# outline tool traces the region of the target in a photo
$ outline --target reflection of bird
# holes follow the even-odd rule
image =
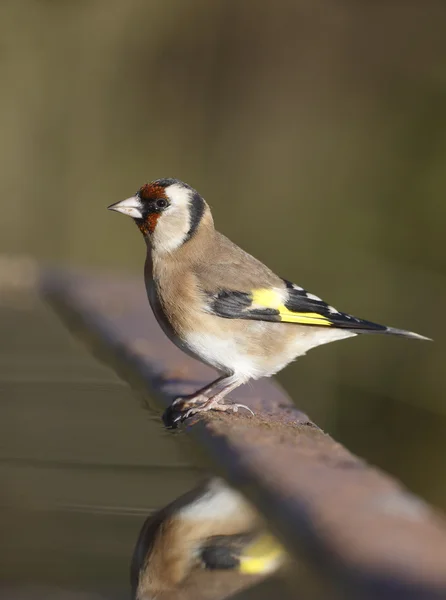
[[[341,312],[299,286],[277,276],[268,268],[215,230],[209,206],[194,189],[176,179],[161,179],[143,186],[134,196],[108,207],[133,218],[147,241],[148,251],[145,270],[146,287],[151,306],[163,330],[180,348],[219,370],[224,375],[189,398],[178,399],[173,406],[177,413],[172,415],[174,421],[195,412],[211,410],[237,410],[238,404],[222,404],[223,396],[249,380],[274,375],[295,358],[320,345],[362,333],[392,334],[421,339],[428,339],[415,333],[376,324]]]
[[[259,517],[242,496],[230,488],[221,479],[213,478],[187,493],[146,520],[139,536],[132,560],[131,573],[132,597],[141,600],[159,598],[187,585],[188,577],[197,569],[217,570],[230,570],[236,573],[251,575],[266,575],[276,570],[285,561],[285,552],[274,538],[263,530]]]

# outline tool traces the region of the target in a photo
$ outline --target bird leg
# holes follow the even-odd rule
[[[230,411],[237,412],[239,408],[243,408],[254,414],[250,408],[241,404],[222,404],[221,402],[227,394],[242,384],[247,380],[231,375],[220,377],[211,383],[191,395],[177,398],[168,408],[163,415],[163,420],[166,426],[170,428],[175,428],[179,422],[194,414],[201,412],[206,412],[213,410],[225,412]]]
[[[193,394],[186,396],[176,398],[163,414],[163,421],[167,428],[176,428],[178,423],[184,418],[184,414],[197,404],[204,404],[208,402],[209,398],[209,394],[215,393],[228,377],[226,376],[221,376],[209,384],[198,390]]]
[[[234,379],[234,376],[230,376],[220,380],[219,383],[223,384],[223,389],[219,392],[208,398],[200,405],[189,408],[186,406],[183,407],[188,411],[176,418],[176,421],[185,419],[200,412],[207,412],[211,410],[221,411],[223,412],[230,411],[237,412],[239,408],[243,408],[254,414],[252,410],[248,406],[241,404],[222,404],[221,402],[225,396],[245,382],[244,380]]]
[[[172,403],[172,407],[177,407],[181,410],[187,406],[185,405],[196,404],[202,402],[207,402],[211,393],[221,385],[228,376],[221,376],[209,384],[198,390],[192,394],[187,396],[181,396],[175,399]]]

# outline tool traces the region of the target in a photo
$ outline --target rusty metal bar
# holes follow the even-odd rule
[[[413,496],[398,482],[359,459],[323,432],[295,407],[289,397],[271,380],[263,380],[241,388],[232,396],[232,400],[249,405],[256,415],[214,413],[195,417],[188,421],[187,431],[206,454],[214,469],[225,476],[230,483],[240,488],[265,516],[272,529],[293,555],[304,561],[344,598],[446,599],[446,520],[421,500]],[[154,319],[147,303],[142,279],[113,275],[46,271],[41,278],[41,289],[65,320],[86,335],[92,347],[113,354],[115,367],[130,381],[144,386],[164,410],[176,395],[188,393],[210,380],[214,374],[211,369],[187,357],[164,336]]]

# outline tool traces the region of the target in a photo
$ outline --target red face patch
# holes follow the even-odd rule
[[[164,187],[153,183],[149,184],[146,184],[140,188],[138,194],[142,201],[147,205],[149,209],[144,219],[144,220],[138,222],[138,226],[143,235],[153,234],[156,228],[157,222],[161,215],[161,212],[157,211],[150,211],[150,205],[155,203],[158,199],[167,199]]]
[[[161,198],[167,199],[165,192],[165,188],[162,186],[153,183],[151,184],[146,184],[141,187],[138,193],[142,201],[146,201],[155,200]]]
[[[149,213],[144,220],[138,222],[138,226],[143,235],[151,234],[155,231],[156,225],[158,220],[162,213],[156,212],[158,213]]]

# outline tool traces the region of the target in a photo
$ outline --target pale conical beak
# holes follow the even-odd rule
[[[135,219],[139,219],[143,218],[142,207],[141,201],[138,196],[134,196],[115,203],[107,207],[108,209],[116,211],[131,217]]]

